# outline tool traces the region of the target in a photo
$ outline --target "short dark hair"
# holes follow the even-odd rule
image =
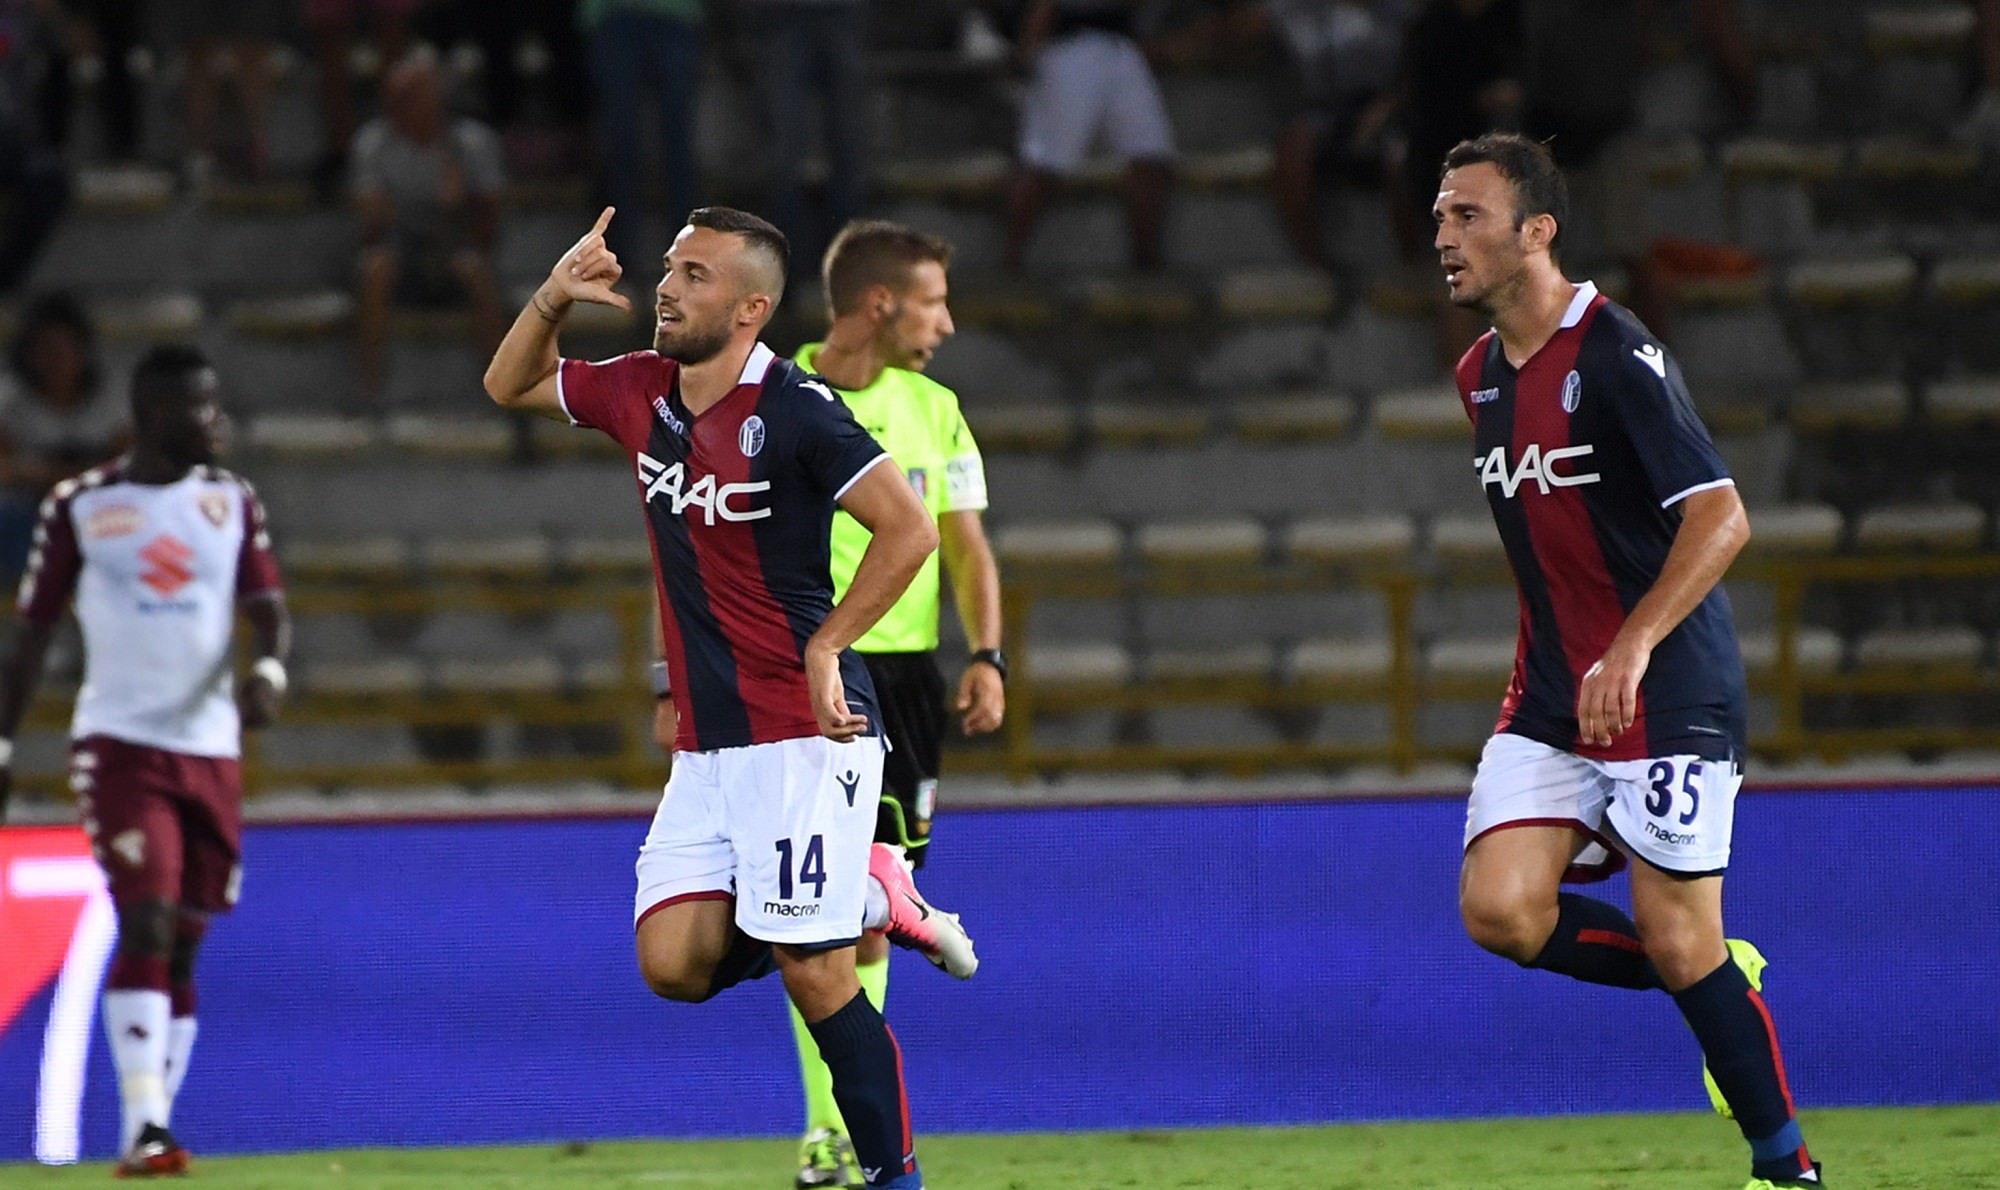
[[[204,352],[191,344],[175,343],[154,346],[139,360],[132,375],[130,398],[131,412],[135,425],[148,422],[158,405],[186,397],[191,390],[190,378],[196,373],[214,366]]]
[[[931,261],[948,268],[953,249],[947,240],[886,220],[853,220],[839,231],[825,253],[822,264],[822,282],[827,304],[835,317],[852,312],[868,289],[880,284],[898,292],[908,286],[915,266]]]
[[[101,378],[96,352],[94,327],[82,304],[69,293],[57,291],[44,294],[32,301],[23,312],[8,358],[9,366],[27,391],[39,394],[45,381],[36,373],[29,357],[31,345],[36,336],[48,330],[65,330],[76,336],[85,359],[83,382],[85,389],[94,389]]]
[[[1562,230],[1568,221],[1569,201],[1566,179],[1544,144],[1513,132],[1491,132],[1458,143],[1446,154],[1440,174],[1477,163],[1491,164],[1512,186],[1516,203],[1515,226],[1518,230],[1529,218],[1547,213],[1554,219],[1557,229],[1549,244],[1551,255],[1558,255]]]
[[[706,206],[691,211],[686,221],[687,225],[741,236],[755,249],[763,251],[775,259],[778,269],[778,279],[780,286],[790,274],[789,266],[790,248],[787,237],[772,223],[749,212],[722,206]]]

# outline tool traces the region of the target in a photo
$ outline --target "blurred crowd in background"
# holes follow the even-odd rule
[[[397,306],[468,307],[475,349],[495,343],[512,308],[493,266],[509,185],[589,179],[589,203],[671,215],[721,200],[768,214],[793,238],[795,270],[809,285],[830,231],[872,205],[870,54],[916,51],[990,66],[992,99],[1015,124],[1015,173],[997,210],[1006,268],[1022,271],[1042,212],[1095,147],[1119,157],[1133,268],[1171,268],[1161,231],[1174,177],[1175,133],[1156,78],[1164,70],[1261,67],[1286,115],[1273,154],[1270,195],[1286,237],[1304,264],[1330,268],[1323,214],[1332,190],[1379,190],[1407,261],[1428,255],[1436,163],[1454,141],[1497,126],[1544,136],[1573,177],[1602,259],[1624,267],[1630,304],[1669,333],[1671,315],[1653,283],[1660,229],[1647,227],[1635,129],[1645,60],[1663,24],[1702,55],[1736,119],[1753,119],[1759,70],[1736,0],[302,0],[0,0],[0,300],[22,286],[69,204],[77,168],[130,162],[170,171],[180,189],[308,181],[313,201],[352,209],[360,247],[353,275],[357,374],[364,390],[382,385],[388,318]],[[123,433],[98,381],[88,320],[74,300],[21,295],[0,400],[0,534],[10,563],[25,549],[22,507]],[[702,85],[721,74],[758,98],[761,187],[721,186],[704,177],[696,144]],[[1977,0],[1976,55],[1957,136],[1988,147],[2000,139],[2000,0]],[[274,152],[270,107],[277,74],[307,71],[319,118],[312,151]],[[660,244],[641,243],[645,223],[628,217],[611,228],[635,298],[650,284]]]

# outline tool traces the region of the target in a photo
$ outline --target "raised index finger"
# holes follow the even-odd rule
[[[602,243],[604,233],[615,211],[614,207],[607,206],[601,213],[593,227],[575,242],[565,255],[565,259],[573,259],[579,256],[594,243]]]

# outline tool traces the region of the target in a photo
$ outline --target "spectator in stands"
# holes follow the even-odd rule
[[[1653,269],[1647,211],[1646,156],[1638,124],[1640,91],[1647,69],[1647,12],[1652,0],[1523,0],[1522,130],[1545,145],[1570,180],[1574,224],[1564,234],[1564,264],[1585,267],[1614,263],[1625,270],[1631,289],[1625,301],[1658,336],[1668,337],[1668,311]]]
[[[1444,156],[1453,145],[1494,129],[1514,130],[1518,125],[1523,96],[1519,78],[1522,64],[1520,0],[1430,0],[1407,29],[1400,80],[1394,93],[1404,137],[1403,150],[1391,156],[1391,219],[1407,260],[1435,267],[1433,206]],[[1447,372],[1485,327],[1477,313],[1451,304],[1443,288],[1426,283],[1423,291],[1433,299],[1440,367]]]
[[[254,181],[266,177],[270,166],[269,107],[277,42],[286,32],[282,7],[267,0],[188,0],[174,7],[172,25],[184,39],[185,58],[184,113],[188,147],[187,173],[190,185],[201,186],[214,174],[220,151],[220,113],[223,78],[228,77],[241,114],[241,139],[228,145],[226,156],[233,172]]]
[[[1387,161],[1385,134],[1396,103],[1392,89],[1400,59],[1403,30],[1414,14],[1415,0],[1253,0],[1210,11],[1209,16],[1149,45],[1149,57],[1179,64],[1199,59],[1218,46],[1242,40],[1278,40],[1288,63],[1285,90],[1288,115],[1276,147],[1272,183],[1273,200],[1286,234],[1302,260],[1323,268],[1331,268],[1322,222],[1322,187],[1328,179],[1375,185],[1383,180]]]
[[[395,65],[384,78],[384,116],[362,127],[352,152],[352,187],[362,225],[358,312],[358,350],[362,382],[372,394],[381,392],[390,311],[396,301],[423,306],[446,305],[461,297],[470,303],[475,347],[489,353],[504,331],[492,255],[498,236],[500,190],[504,180],[499,142],[492,130],[476,121],[452,116],[446,109],[443,83],[434,61],[420,54]]]
[[[1989,150],[2000,151],[2000,0],[1975,0],[1975,29],[1974,33],[1978,86],[1971,107],[1955,131],[1960,140]]]
[[[701,204],[695,129],[704,42],[703,10],[700,0],[582,0],[577,13],[584,35],[596,92],[605,199],[621,213],[606,235],[610,248],[622,261],[651,262],[659,256],[659,243],[647,237],[645,114],[647,101],[651,99],[666,210],[671,223]]]
[[[420,33],[440,46],[468,38],[480,48],[483,62],[478,78],[483,118],[500,133],[509,172],[532,177],[569,177],[577,174],[590,111],[591,84],[579,22],[580,0],[428,0]]]
[[[6,375],[0,377],[0,581],[18,581],[28,555],[40,501],[55,484],[117,455],[130,441],[127,403],[103,379],[92,326],[82,307],[70,296],[58,293],[41,297],[28,306],[8,355]]]
[[[1521,16],[1518,0],[1430,0],[1407,32],[1398,103],[1408,148],[1397,169],[1400,180],[1394,211],[1404,244],[1413,254],[1429,258],[1434,232],[1432,213],[1443,156],[1456,143],[1495,129],[1512,129],[1517,125],[1522,98],[1518,80],[1521,63]]]
[[[68,201],[69,185],[59,157],[40,143],[31,78],[37,53],[57,29],[62,15],[54,0],[0,0],[0,294],[10,291],[26,277]]]
[[[500,131],[509,168],[537,178],[569,178],[582,171],[590,123],[590,65],[578,19],[583,0],[461,0],[473,13],[472,23],[489,65],[480,76],[488,120]],[[521,53],[530,41],[541,50],[529,71],[530,58]]]
[[[1143,272],[1159,268],[1174,152],[1172,133],[1161,92],[1137,40],[1139,0],[1029,0],[1016,39],[1017,61],[1032,74],[1021,117],[1018,170],[1009,194],[1003,257],[1010,272],[1023,268],[1033,231],[1063,177],[1076,173],[1100,131],[1127,165],[1123,194],[1129,226],[1132,265]]]
[[[867,100],[864,74],[867,45],[866,5],[859,0],[751,0],[747,12],[752,28],[761,28],[761,58],[756,73],[770,132],[769,195],[765,212],[788,238],[798,280],[817,285],[817,266],[833,232],[859,214],[867,197]],[[808,211],[803,171],[811,152],[815,113],[822,119],[828,176],[818,212]]]
[[[304,16],[314,48],[317,67],[323,148],[313,176],[323,198],[337,194],[346,170],[348,151],[356,129],[353,59],[356,35],[366,21],[372,29],[375,48],[383,62],[398,62],[409,50],[413,19],[424,0],[305,0]]]
[[[144,24],[143,0],[69,0],[71,35],[62,40],[65,53],[43,74],[41,103],[46,143],[60,150],[69,144],[71,110],[74,105],[74,78],[76,62],[87,57],[96,60],[102,73],[97,92],[97,108],[103,123],[103,154],[114,161],[134,160],[139,150],[140,105],[130,60]]]

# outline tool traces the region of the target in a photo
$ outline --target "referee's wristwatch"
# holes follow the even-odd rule
[[[968,657],[968,664],[983,663],[990,665],[997,671],[1004,684],[1008,671],[1005,654],[999,648],[987,648],[972,651]]]

